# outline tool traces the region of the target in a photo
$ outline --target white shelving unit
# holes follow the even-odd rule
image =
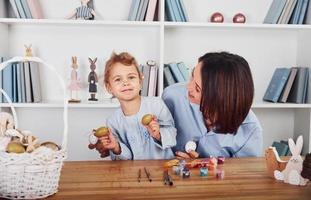
[[[103,74],[104,66],[112,51],[120,52],[127,51],[133,54],[141,64],[152,58],[161,66],[165,63],[176,61],[183,61],[187,66],[192,67],[196,65],[198,57],[209,51],[227,51],[241,55],[249,62],[252,70],[255,86],[255,96],[253,109],[261,122],[264,130],[264,147],[271,145],[274,140],[286,139],[303,133],[304,139],[304,152],[311,152],[311,104],[278,104],[268,103],[261,100],[276,67],[311,66],[311,59],[308,54],[311,50],[311,25],[279,25],[261,24],[268,10],[272,0],[238,0],[234,1],[218,0],[184,0],[190,22],[168,22],[164,20],[164,0],[160,0],[159,21],[151,22],[139,22],[127,21],[131,0],[95,0],[95,6],[99,21],[80,21],[63,19],[76,7],[80,5],[78,0],[40,0],[46,19],[24,19],[6,18],[13,14],[4,9],[6,0],[0,0],[0,55],[8,56],[23,55],[24,51],[23,44],[33,44],[33,53],[53,65],[65,80],[69,81],[71,56],[78,56],[79,74],[85,85],[85,89],[81,92],[82,104],[69,104],[69,160],[86,160],[99,159],[98,153],[87,149],[88,140],[87,133],[92,129],[104,124],[107,117],[118,107],[118,103],[103,99],[104,93],[100,87],[97,96],[101,102],[91,104],[85,101],[88,97],[87,78],[89,71],[88,57],[98,57],[97,68],[97,74]],[[21,128],[30,130],[41,139],[50,138],[55,141],[59,138],[56,133],[61,133],[62,127],[61,115],[62,107],[61,100],[62,96],[61,89],[57,84],[56,77],[51,76],[47,70],[43,69],[40,71],[44,102],[35,104],[15,104],[18,114]],[[208,23],[209,17],[218,10],[225,16],[225,23],[218,24]],[[245,13],[247,20],[245,24],[235,24],[231,22],[233,15],[239,12]],[[158,88],[160,95],[163,90],[163,68],[160,66]],[[8,104],[1,104],[3,108]]]

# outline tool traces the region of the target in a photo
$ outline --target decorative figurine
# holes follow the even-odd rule
[[[89,58],[90,66],[91,71],[88,76],[89,87],[89,91],[91,95],[91,98],[87,99],[90,101],[97,101],[99,100],[95,98],[95,96],[97,92],[97,87],[98,77],[95,71],[96,67],[95,62],[96,64],[97,59],[96,57],[93,61],[91,58]]]
[[[71,18],[86,20],[94,20],[96,14],[94,10],[92,4],[93,6],[93,1],[91,0],[81,0],[81,6],[75,9],[67,18],[68,19],[73,19]]]
[[[241,13],[236,13],[238,14],[234,15],[233,19],[233,23],[245,23],[246,22],[246,18],[245,15],[244,15]]]
[[[72,63],[71,67],[72,67],[71,75],[71,79],[70,83],[68,87],[71,92],[71,99],[67,102],[72,103],[79,103],[82,101],[78,99],[78,92],[81,88],[81,86],[80,79],[78,79],[77,72],[78,65],[77,62],[77,58],[78,57],[74,56],[72,58]]]
[[[32,57],[33,56],[31,47],[32,47],[31,43],[29,46],[25,45],[23,46],[26,48],[25,53],[25,57]]]
[[[311,153],[307,153],[309,154],[306,154],[305,159],[303,162],[303,169],[301,173],[301,175],[302,177],[310,180],[311,182]]]
[[[210,22],[215,23],[221,23],[225,20],[224,19],[223,15],[219,12],[214,12],[216,13],[213,13],[210,19]]]
[[[283,181],[292,185],[298,185],[303,186],[307,184],[308,180],[309,179],[306,179],[301,176],[303,160],[300,154],[302,149],[303,144],[303,140],[302,136],[299,136],[297,140],[297,144],[295,146],[295,143],[291,137],[288,141],[289,147],[292,154],[292,156],[288,162],[284,170],[282,171],[276,170],[274,171],[274,175],[275,179],[282,181]]]

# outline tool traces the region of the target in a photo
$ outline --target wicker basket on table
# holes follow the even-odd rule
[[[56,193],[58,190],[59,181],[63,162],[67,155],[68,116],[68,105],[66,99],[64,98],[64,114],[63,113],[64,127],[62,145],[60,149],[56,151],[46,148],[40,148],[44,150],[36,150],[31,153],[26,153],[28,152],[18,154],[14,153],[8,153],[4,151],[0,151],[0,197],[12,199],[34,199],[43,198]],[[0,64],[0,71],[4,69],[8,64],[18,62],[35,62],[42,65],[38,65],[47,67],[56,74],[64,90],[64,97],[66,96],[66,91],[64,82],[61,76],[57,72],[54,67],[46,63],[38,57],[15,57],[5,62]],[[1,88],[0,90],[7,100],[11,108],[15,124],[15,129],[18,128],[16,112],[10,99],[6,93]]]

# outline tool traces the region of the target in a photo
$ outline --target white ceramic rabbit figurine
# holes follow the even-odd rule
[[[300,185],[302,186],[307,184],[308,179],[304,179],[301,175],[302,167],[303,160],[300,154],[303,146],[303,140],[302,136],[299,136],[296,142],[296,146],[292,138],[291,137],[288,141],[289,147],[292,154],[292,156],[288,162],[284,170],[281,172],[277,170],[274,171],[274,177],[278,180],[280,180],[293,185]]]

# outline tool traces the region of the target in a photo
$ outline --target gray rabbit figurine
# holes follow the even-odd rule
[[[96,67],[95,62],[96,64],[97,59],[96,57],[93,61],[91,58],[88,58],[90,63],[90,67],[91,71],[88,76],[89,90],[90,95],[91,93],[91,98],[87,99],[90,101],[97,101],[99,100],[95,98],[97,91],[98,76],[97,75],[95,71]]]

